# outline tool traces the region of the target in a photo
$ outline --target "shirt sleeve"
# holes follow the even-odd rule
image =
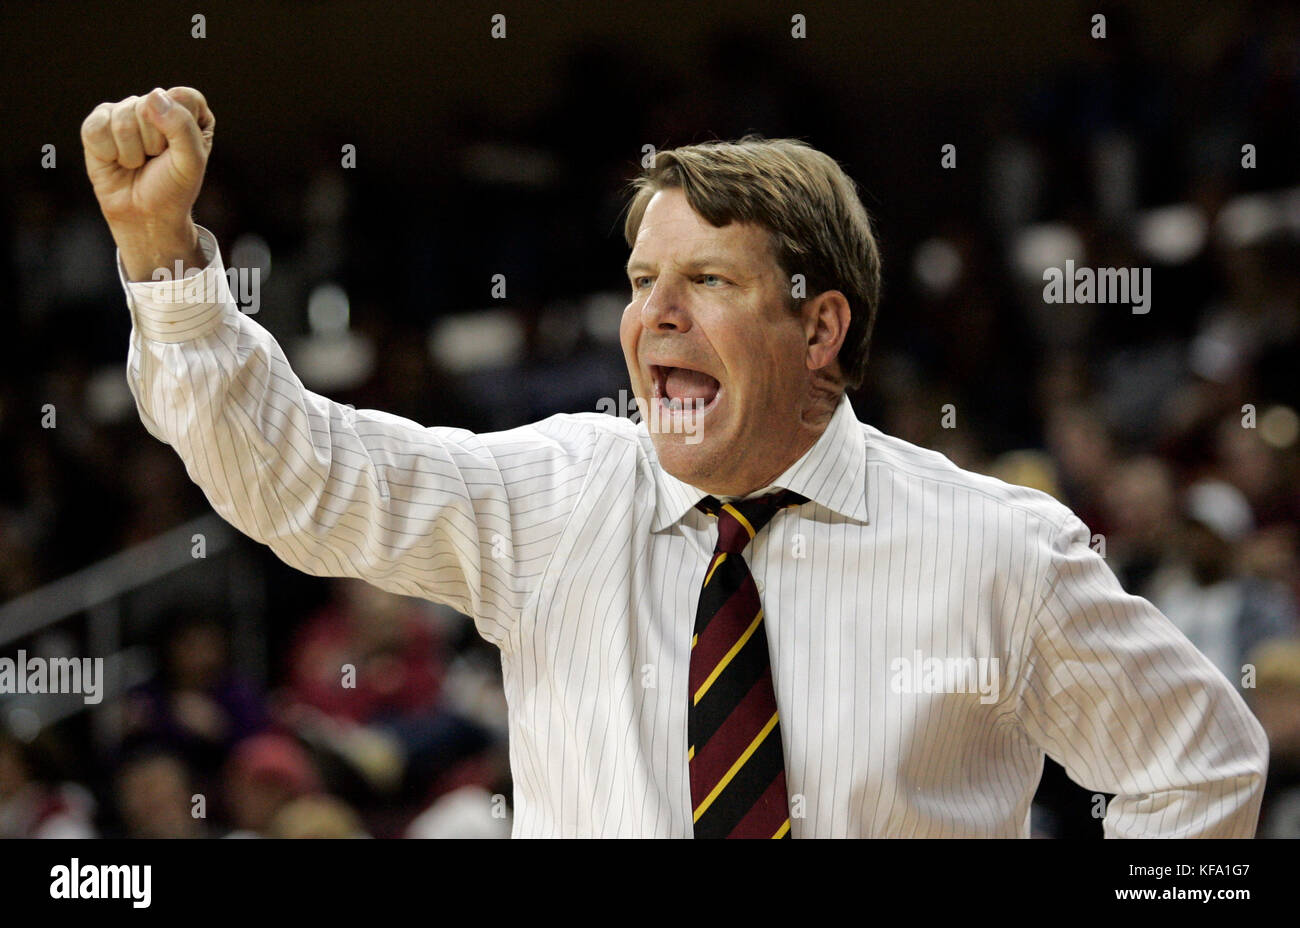
[[[129,283],[119,257],[118,266],[132,319],[126,378],[147,431],[173,447],[218,514],[244,533],[271,548],[285,563],[313,575],[359,578],[393,592],[440,601],[470,616],[483,636],[502,648],[546,567],[589,472],[594,438],[590,429],[528,426],[504,432],[476,434],[460,429],[429,427],[381,411],[353,409],[304,388],[272,334],[236,307],[214,236],[200,227],[200,245],[209,264],[185,279]]]
[[[1105,837],[1254,837],[1269,757],[1265,732],[1234,687],[1159,610],[1144,599],[1125,592],[1101,556],[1089,547],[1090,531],[1071,514],[1048,552],[1041,605],[1029,628],[1019,682],[1018,716],[1027,734],[1083,788],[1113,795],[1103,822]]]

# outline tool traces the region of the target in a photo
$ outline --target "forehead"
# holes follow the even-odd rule
[[[693,209],[680,188],[668,188],[655,193],[647,205],[633,245],[631,262],[654,260],[678,261],[699,259],[706,250],[709,254],[752,265],[758,265],[772,259],[771,238],[766,228],[754,223],[732,222],[722,227],[715,227]]]

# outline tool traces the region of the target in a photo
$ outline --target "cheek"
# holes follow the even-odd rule
[[[770,337],[763,337],[756,327],[728,332],[725,358],[731,370],[743,372],[743,378],[750,383],[768,383],[784,379],[788,376],[788,367],[797,355],[788,341]]]
[[[777,415],[797,392],[800,356],[786,345],[765,341],[756,341],[744,346],[744,354],[739,356],[739,376],[735,377],[740,393],[757,412],[761,410],[768,414]]]
[[[635,368],[638,332],[640,328],[638,320],[639,314],[632,303],[624,311],[620,324],[619,336],[622,349],[629,368]]]
[[[625,351],[633,344],[633,339],[637,321],[637,314],[634,303],[629,303],[625,308],[621,316],[619,333],[621,342]]]

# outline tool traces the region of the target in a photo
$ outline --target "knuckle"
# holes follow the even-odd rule
[[[111,104],[101,103],[92,110],[83,121],[82,128],[83,135],[90,135],[97,134],[107,126],[110,120]]]
[[[186,86],[178,86],[170,88],[167,93],[197,120],[206,113],[210,113],[204,96],[196,89]]]

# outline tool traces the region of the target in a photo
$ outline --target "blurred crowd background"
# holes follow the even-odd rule
[[[256,15],[212,8],[205,40],[149,3],[158,61],[79,6],[4,11],[7,138],[0,149],[0,314],[0,654],[106,656],[108,690],[98,706],[0,695],[0,836],[509,836],[510,775],[497,655],[455,611],[344,581],[305,577],[218,523],[176,456],[140,425],[123,376],[129,326],[109,238],[84,175],[76,131],[94,103],[181,82],[204,90],[217,116],[216,145],[195,219],[216,234],[228,266],[260,269],[260,312],[308,386],[337,400],[439,425],[499,430],[559,412],[593,411],[628,387],[616,330],[626,298],[621,212],[644,149],[756,133],[803,138],[840,160],[859,184],[882,241],[886,285],[867,383],[851,397],[860,418],[976,470],[1049,491],[1081,515],[1124,587],[1155,602],[1232,680],[1267,729],[1273,755],[1260,835],[1300,837],[1300,377],[1300,17],[1291,3],[1105,5],[988,3],[808,6],[808,39],[791,38],[790,12],[751,2],[709,11],[676,4],[614,15],[603,5],[562,4],[508,14],[508,38],[491,45],[487,9],[465,4],[437,19],[405,8],[278,2]],[[1152,306],[1045,304],[1042,271],[1070,258],[1079,266],[1152,268]],[[1032,818],[1037,837],[1100,837],[1095,800],[1049,761]],[[57,17],[84,17],[63,47],[36,53],[16,41]],[[57,145],[57,168],[40,167],[44,143]],[[1095,12],[1107,15],[1105,39],[1091,37]],[[356,687],[339,685],[343,664],[356,667]],[[955,145],[956,168],[940,167],[944,144]],[[345,144],[356,145],[356,168],[341,166]]]

